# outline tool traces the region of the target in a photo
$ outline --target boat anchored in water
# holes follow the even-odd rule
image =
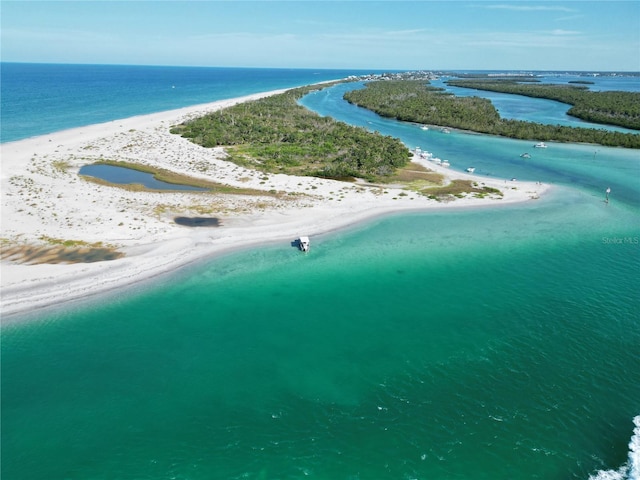
[[[547,148],[547,145],[543,142],[539,142],[534,145],[534,148]]]
[[[522,158],[528,159],[531,158],[531,155],[528,153],[524,153],[519,156]]]
[[[475,167],[469,167],[465,170],[470,173],[474,173],[475,171]]]
[[[300,250],[304,252],[308,252],[310,248],[310,241],[308,236],[301,236],[298,241],[298,243]]]

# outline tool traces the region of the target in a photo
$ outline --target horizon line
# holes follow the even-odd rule
[[[635,74],[640,76],[640,70],[607,70],[591,69],[587,70],[573,69],[565,69],[561,70],[555,69],[491,68],[389,68],[372,67],[370,68],[356,67],[352,68],[348,67],[294,67],[272,66],[235,66],[213,65],[183,65],[116,63],[86,63],[64,62],[20,61],[10,61],[0,60],[0,64],[43,65],[93,66],[151,67],[174,68],[211,68],[281,70],[349,70],[354,71],[399,72],[462,72],[466,71],[481,72],[519,72],[526,73],[530,72],[561,73],[616,73]]]

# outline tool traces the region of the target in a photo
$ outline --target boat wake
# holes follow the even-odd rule
[[[640,480],[640,414],[633,419],[635,427],[629,445],[629,452],[627,462],[617,470],[602,470],[590,476],[588,480]]]

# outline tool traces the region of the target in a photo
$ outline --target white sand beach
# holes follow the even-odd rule
[[[171,126],[214,110],[281,92],[273,91],[240,98],[93,125],[1,145],[1,238],[3,251],[18,246],[43,246],[69,241],[82,245],[102,244],[123,253],[122,259],[89,263],[26,264],[15,257],[4,258],[0,266],[2,315],[31,312],[40,308],[103,293],[169,272],[202,258],[250,245],[280,241],[289,243],[301,235],[313,236],[347,226],[374,216],[398,211],[496,206],[538,198],[549,186],[542,184],[492,179],[456,172],[414,155],[414,160],[450,179],[472,179],[481,185],[500,189],[504,196],[490,195],[480,199],[471,195],[446,202],[438,201],[399,186],[373,186],[307,177],[267,174],[243,168],[225,160],[223,148],[205,149],[169,132]],[[258,189],[266,192],[264,196],[224,195],[201,193],[132,191],[87,181],[78,175],[79,168],[100,160],[120,160],[152,166],[237,187]],[[218,218],[222,224],[217,227],[190,227],[178,225],[174,220],[177,216]]]

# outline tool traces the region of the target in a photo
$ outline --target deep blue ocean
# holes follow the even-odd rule
[[[232,68],[109,65],[64,65],[0,63],[0,89],[2,120],[0,134],[1,143],[16,140],[81,126],[105,122],[122,118],[168,110],[266,91],[293,87],[367,73],[382,73],[356,70]]]
[[[341,100],[345,89],[362,87],[351,83],[304,96],[300,103],[320,114],[399,138],[409,147],[431,151],[460,170],[474,164],[477,174],[552,183],[553,191],[540,200],[519,205],[467,210],[389,215],[334,233],[313,232],[312,252],[302,256],[285,244],[238,252],[190,266],[165,279],[77,305],[33,313],[2,327],[1,475],[3,480],[98,479],[524,479],[639,480],[640,470],[640,152],[595,146],[549,143],[547,150],[532,149],[533,143],[454,131],[449,134],[383,118]],[[368,72],[340,71],[2,64],[2,142],[9,141],[87,124]],[[575,122],[557,102],[517,97],[499,99],[501,114],[524,119]],[[594,87],[637,90],[639,77],[596,77]],[[565,76],[548,75],[542,81],[567,81]],[[605,188],[611,187],[611,202],[604,203]]]

